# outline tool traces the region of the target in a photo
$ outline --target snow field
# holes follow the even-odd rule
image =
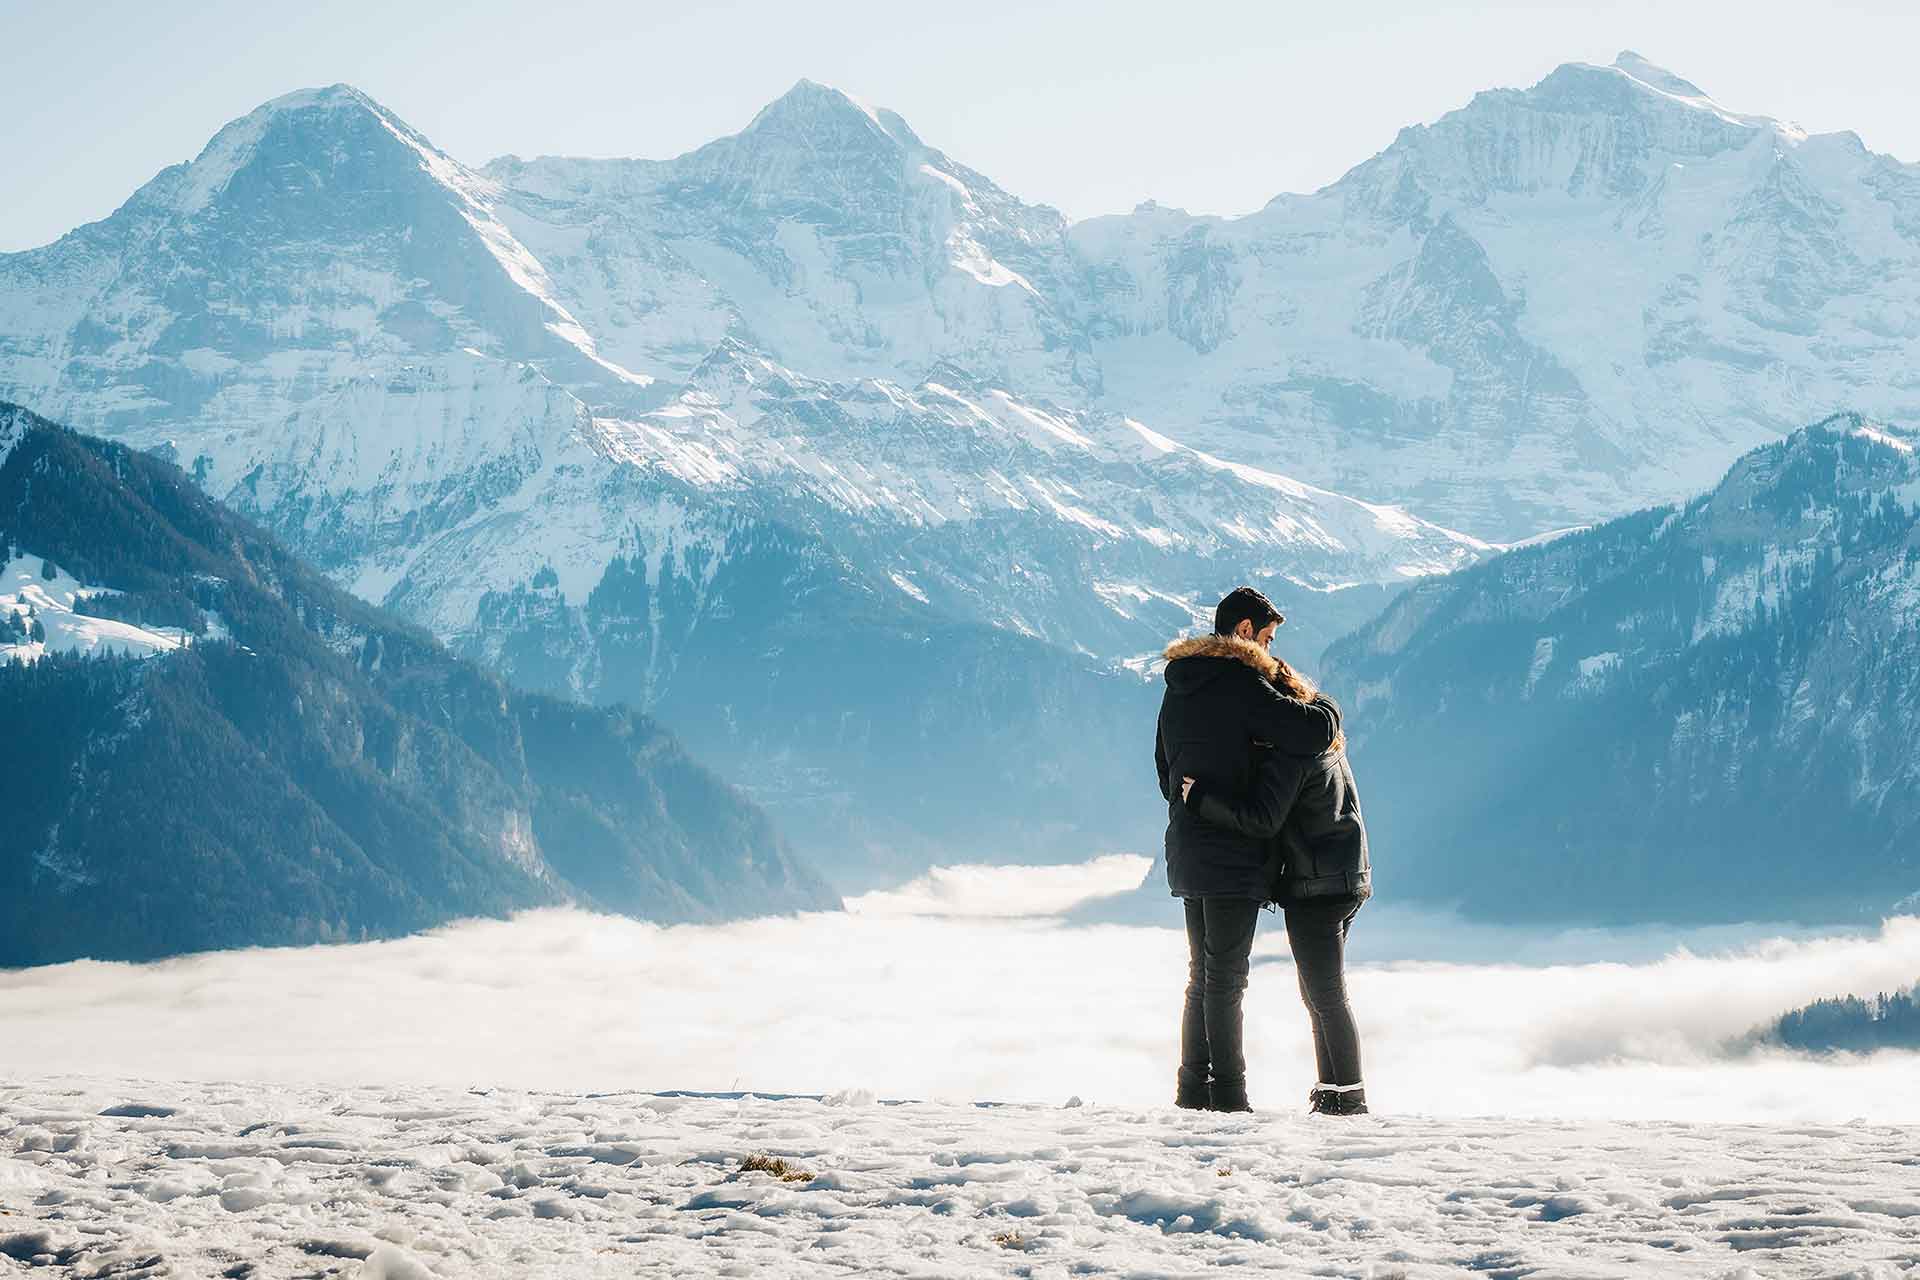
[[[137,965],[84,962],[0,973],[0,1276],[352,1277],[1326,1275],[1920,1279],[1920,1053],[1824,1059],[1739,1049],[1730,1039],[1811,997],[1903,986],[1920,970],[1920,919],[1845,936],[1490,931],[1371,904],[1356,924],[1352,985],[1377,1115],[1341,1122],[1302,1115],[1313,1060],[1281,932],[1262,922],[1246,1010],[1256,1114],[1220,1117],[1169,1108],[1185,941],[1174,927],[1077,924],[1058,914],[1126,893],[1141,860],[1114,854],[1071,868],[954,867],[850,901],[847,913],[668,928],[561,909],[466,923],[393,942],[211,953]],[[742,1168],[750,1155],[787,1161],[794,1178]],[[1011,901],[1050,913],[1009,919]]]
[[[65,1276],[430,1277],[1230,1275],[1889,1278],[1920,1275],[1920,1190],[1914,1179],[1915,1130],[1867,1125],[1786,1127],[1308,1117],[1293,1113],[1226,1117],[1156,1108],[872,1102],[870,1095],[788,1098],[166,1083],[50,1076],[0,1086],[0,1274]],[[755,1154],[789,1162],[789,1178],[741,1168]]]
[[[24,554],[7,561],[0,569],[0,613],[11,613],[24,621],[30,609],[45,631],[45,640],[20,643],[0,643],[0,661],[34,661],[48,652],[90,654],[95,652],[130,657],[143,657],[180,648],[191,642],[191,634],[177,627],[147,628],[120,621],[74,613],[75,602],[90,595],[111,594],[108,589],[84,585],[56,564],[54,579],[44,577],[44,557]]]

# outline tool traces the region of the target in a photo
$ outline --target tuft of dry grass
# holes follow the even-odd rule
[[[991,1238],[992,1242],[1004,1248],[1013,1249],[1025,1249],[1027,1242],[1023,1234],[1016,1228],[995,1233]]]
[[[811,1172],[800,1168],[781,1157],[756,1154],[746,1156],[740,1167],[741,1172],[765,1172],[787,1182],[808,1182],[815,1176]]]
[[[1221,1166],[1216,1169],[1217,1176],[1222,1177],[1228,1177],[1232,1175],[1233,1171],[1229,1166]]]

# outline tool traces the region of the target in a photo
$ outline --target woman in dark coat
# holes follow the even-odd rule
[[[1272,842],[1278,871],[1272,898],[1283,908],[1301,995],[1312,1022],[1319,1079],[1309,1096],[1311,1111],[1340,1116],[1367,1112],[1358,1035],[1344,980],[1344,945],[1353,918],[1371,893],[1370,859],[1355,783],[1341,737],[1324,753],[1309,758],[1265,748],[1250,789],[1239,794],[1210,787],[1206,778],[1183,777],[1182,795],[1189,810],[1202,821]],[[1277,658],[1273,685],[1287,696],[1311,703],[1317,696],[1312,683]]]
[[[1189,948],[1188,979],[1182,1004],[1179,1067],[1174,1098],[1176,1106],[1223,1111],[1248,1111],[1241,1005],[1251,969],[1250,951],[1262,903],[1271,897],[1269,864],[1272,841],[1199,818],[1181,798],[1181,777],[1205,776],[1223,791],[1238,794],[1252,788],[1256,775],[1255,742],[1307,757],[1323,752],[1338,736],[1338,709],[1328,701],[1307,702],[1287,696],[1274,682],[1278,665],[1266,649],[1283,618],[1262,593],[1246,586],[1229,593],[1216,610],[1214,634],[1180,639],[1166,648],[1165,691],[1155,737],[1155,769],[1168,812],[1165,847],[1169,891],[1182,900]]]

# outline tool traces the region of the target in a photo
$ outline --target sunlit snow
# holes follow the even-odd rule
[[[857,1089],[811,1098],[665,1096],[625,1087],[588,1095],[552,1090],[152,1083],[70,1078],[0,1086],[0,1259],[47,1263],[58,1276],[244,1275],[262,1280],[690,1276],[1141,1277],[1215,1275],[1700,1277],[1727,1280],[1807,1276],[1887,1280],[1910,1275],[1920,1235],[1920,1198],[1910,1177],[1914,1131],[1880,1124],[1781,1127],[1448,1120],[1396,1115],[1335,1122],[1298,1115],[1218,1116],[1097,1104],[883,1103]]]
[[[0,644],[0,662],[12,660],[31,661],[46,653],[85,654],[97,653],[140,658],[179,648],[191,642],[192,634],[172,626],[152,628],[74,612],[75,604],[86,597],[110,594],[105,588],[85,585],[56,565],[53,578],[46,577],[46,557],[22,554],[0,567],[0,613],[25,621],[30,617],[42,626],[45,640]]]
[[[1351,987],[1364,1038],[1374,1117],[1341,1123],[1303,1115],[1312,1054],[1278,920],[1262,917],[1247,1008],[1253,1116],[1194,1115],[1169,1108],[1186,950],[1176,902],[1145,895],[1155,926],[1075,925],[1060,913],[1095,905],[1138,882],[1145,859],[1113,854],[1076,867],[949,867],[831,914],[670,928],[562,910],[463,924],[395,942],[214,953],[143,965],[80,962],[0,974],[0,1257],[62,1259],[72,1274],[117,1274],[162,1257],[180,1274],[215,1274],[243,1260],[256,1276],[998,1275],[1284,1273],[1420,1277],[1464,1274],[1901,1277],[1920,1243],[1920,1206],[1911,1175],[1920,1053],[1816,1059],[1743,1047],[1740,1037],[1788,1007],[1822,995],[1892,989],[1920,973],[1920,919],[1851,934],[1774,936],[1757,927],[1672,936],[1486,929],[1373,903],[1357,919]],[[794,1179],[742,1170],[749,1154],[789,1160]]]

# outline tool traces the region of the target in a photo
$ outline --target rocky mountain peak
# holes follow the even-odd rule
[[[1620,52],[1611,66],[1628,76],[1663,92],[1682,97],[1708,99],[1709,95],[1696,85],[1655,64],[1638,53],[1629,50]]]
[[[1764,136],[1796,145],[1806,137],[1798,128],[1765,116],[1729,112],[1691,82],[1628,50],[1609,65],[1565,62],[1529,88],[1487,89],[1431,124],[1403,129],[1388,149],[1351,172],[1342,184],[1391,217],[1417,219],[1427,213],[1425,196],[1437,195],[1477,205],[1496,193],[1525,196],[1545,190],[1626,199],[1640,198],[1674,163],[1691,164],[1743,149]]]
[[[702,392],[723,402],[768,383],[785,385],[796,376],[759,349],[749,345],[732,336],[727,336],[709,352],[688,376],[685,385],[688,390]]]
[[[349,174],[375,170],[426,171],[445,186],[466,185],[477,178],[392,112],[351,84],[338,83],[324,87],[303,89],[272,99],[220,129],[192,162],[166,171],[142,192],[185,214],[194,214],[234,188],[236,181],[250,174],[260,188],[279,190],[291,185],[320,186]]]
[[[898,114],[868,106],[842,91],[805,79],[759,112],[741,133],[719,139],[671,163],[673,172],[685,183],[753,193],[752,204],[823,201],[842,209],[861,206],[876,198],[889,207],[909,183],[908,173],[929,159],[944,165],[944,157],[926,147]]]
[[[788,91],[761,110],[737,138],[763,144],[787,145],[802,137],[816,146],[827,144],[863,147],[917,149],[924,145],[901,116],[889,110],[872,107],[840,89],[803,78]]]
[[[1716,145],[1728,134],[1738,139],[1766,129],[1797,138],[1805,136],[1798,128],[1765,115],[1729,111],[1695,83],[1631,51],[1622,51],[1610,65],[1574,62],[1561,65],[1531,89],[1524,91],[1523,98],[1552,110],[1596,111],[1614,115],[1631,115],[1665,122],[1654,131],[1684,148],[1704,139]]]

